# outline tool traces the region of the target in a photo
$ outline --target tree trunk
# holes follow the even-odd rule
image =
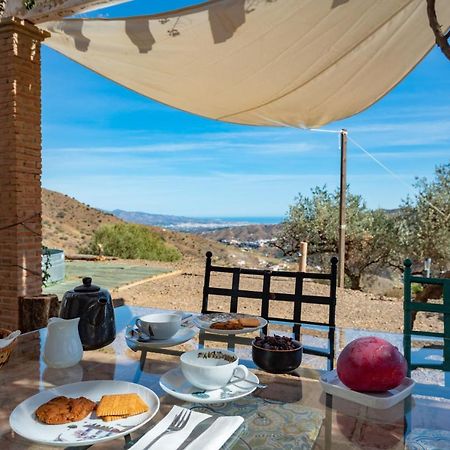
[[[361,275],[359,274],[347,274],[350,279],[351,283],[351,289],[354,290],[361,290],[360,281],[361,283]]]
[[[450,38],[450,30],[444,36],[441,26],[438,21],[435,6],[436,0],[427,0],[427,10],[429,21],[430,26],[433,31],[436,39],[436,43],[440,48],[444,55],[450,60],[450,45],[448,41]]]

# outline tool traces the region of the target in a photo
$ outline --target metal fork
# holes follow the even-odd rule
[[[170,433],[180,431],[185,427],[189,420],[191,415],[191,411],[184,410],[175,416],[172,422],[165,431],[154,439],[146,446],[144,450],[150,449],[152,445],[165,435]]]

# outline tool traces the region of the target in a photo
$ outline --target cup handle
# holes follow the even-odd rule
[[[244,380],[247,379],[249,372],[247,367],[241,364],[234,369],[233,376],[240,378]]]
[[[137,318],[135,321],[135,325],[136,325],[138,329],[141,329],[141,323],[142,323],[140,319],[141,318]]]
[[[139,330],[144,331],[142,332],[149,333],[147,334],[151,337],[154,337],[154,334],[152,330],[150,325],[148,325],[148,330],[143,330],[141,318],[137,318],[135,322],[135,323]]]

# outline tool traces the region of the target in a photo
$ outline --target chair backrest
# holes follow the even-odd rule
[[[324,352],[320,350],[304,349],[306,353],[315,354],[329,357],[333,362],[334,354],[334,334],[336,307],[337,268],[337,257],[332,257],[331,262],[331,268],[329,273],[298,272],[252,269],[237,267],[230,267],[216,266],[212,264],[212,252],[206,252],[206,261],[203,294],[202,313],[208,313],[219,312],[209,308],[209,296],[212,295],[226,298],[229,303],[229,312],[239,312],[239,299],[253,299],[260,303],[260,316],[271,322],[275,322],[283,324],[292,324],[294,336],[298,340],[300,333],[300,327],[304,325],[327,327],[329,333],[330,347],[328,351]],[[302,320],[302,307],[305,304],[327,305],[328,309],[327,320],[323,321],[317,320]],[[304,294],[304,280],[325,280],[329,282],[329,295],[324,296]],[[276,312],[272,314],[271,305],[274,301],[289,302],[293,304],[293,313],[291,317],[280,317]],[[211,287],[211,273],[228,273],[232,275],[231,282],[231,287]],[[242,275],[251,276],[262,281],[262,290],[249,290],[240,288]],[[294,280],[292,293],[282,292],[278,292],[272,288],[274,277],[281,279]],[[267,326],[263,331],[267,334]]]
[[[412,262],[407,258],[404,262],[405,267],[404,274],[404,333],[411,335],[415,334],[450,338],[450,278],[429,278],[412,275],[411,270]],[[427,312],[440,313],[444,315],[444,332],[426,332],[413,330],[413,317],[418,311]],[[427,299],[419,297],[420,301],[413,301],[412,294],[412,284],[420,284],[425,286],[432,285],[437,287],[436,291],[442,292],[443,303],[436,303],[426,303]]]
[[[260,309],[260,315],[269,321],[276,321],[299,324],[335,326],[336,289],[337,283],[337,257],[332,257],[331,262],[331,268],[330,273],[297,272],[266,270],[216,266],[212,264],[212,253],[207,251],[203,294],[202,313],[218,312],[208,309],[209,295],[223,296],[229,298],[229,312],[238,312],[238,303],[240,298],[247,298],[260,300],[261,304]],[[304,303],[325,305],[329,307],[328,320],[324,322],[316,321],[302,321],[302,307]],[[303,295],[303,285],[305,280],[329,280],[329,296]],[[279,317],[270,313],[270,301],[294,302],[293,318]],[[232,274],[232,288],[210,287],[211,272],[228,273]],[[295,280],[294,292],[290,293],[275,292],[271,288],[271,282],[274,277]],[[240,288],[241,275],[251,275],[262,278],[262,290],[245,290]]]
[[[412,370],[419,368],[443,370],[447,372],[445,375],[445,387],[450,388],[450,278],[429,278],[418,276],[413,276],[411,267],[413,262],[407,258],[404,262],[405,267],[404,276],[404,351],[408,364],[408,373],[410,374]],[[422,361],[412,361],[412,339],[415,335],[420,341],[420,337],[433,337],[443,339],[442,351],[443,349],[442,360],[438,361],[420,360]],[[415,314],[420,311],[443,314],[443,332],[435,332],[415,330],[413,328]],[[442,293],[443,303],[423,303],[427,300],[423,296],[415,299],[416,301],[412,298],[412,285],[417,283],[426,286],[436,286],[435,292]],[[424,392],[429,392],[428,387],[424,385]],[[420,384],[416,390],[420,391],[421,386]],[[432,298],[437,297],[434,294]]]

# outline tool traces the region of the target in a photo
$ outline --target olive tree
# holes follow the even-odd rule
[[[403,202],[401,210],[399,240],[402,256],[407,256],[420,261],[426,258],[432,258],[433,266],[440,270],[447,270],[450,265],[450,163],[436,167],[434,180],[429,181],[425,178],[417,179],[415,183],[416,193],[413,198],[409,197]]]
[[[361,196],[348,193],[346,204],[346,223],[345,273],[350,281],[351,289],[360,289],[361,283],[361,276],[371,268],[385,264],[389,261],[397,244],[396,233],[396,221],[382,210],[369,210]],[[339,191],[329,192],[325,186],[312,189],[310,196],[299,195],[291,206],[274,245],[282,250],[285,255],[293,255],[299,251],[301,241],[307,241],[309,245],[309,254],[331,255],[338,253],[339,197]]]

